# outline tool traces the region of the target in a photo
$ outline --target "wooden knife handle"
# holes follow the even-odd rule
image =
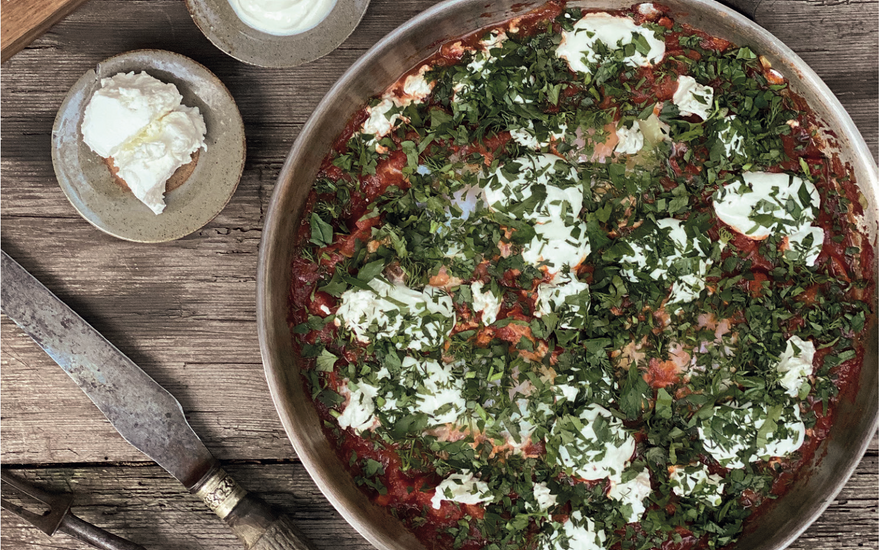
[[[274,513],[270,506],[259,498],[250,495],[222,468],[218,466],[210,471],[193,490],[208,506],[213,511],[226,522],[248,550],[314,550],[314,546],[304,536],[289,517]]]
[[[314,546],[304,536],[287,515],[275,515],[267,504],[258,498],[246,496],[225,520],[249,550],[314,550]],[[249,538],[256,541],[249,544]]]

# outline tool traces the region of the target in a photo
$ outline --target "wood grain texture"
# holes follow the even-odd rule
[[[0,60],[5,61],[47,30],[80,5],[86,0],[3,0],[0,16]]]
[[[149,465],[22,469],[14,472],[47,489],[73,492],[76,496],[72,511],[83,519],[153,550],[168,549],[211,550],[240,550],[240,544],[220,520],[205,508],[196,497],[187,493],[160,468]],[[225,464],[225,468],[234,478],[248,480],[247,489],[288,513],[319,550],[327,549],[368,550],[373,547],[347,524],[323,496],[300,463],[295,461],[279,464]],[[831,507],[789,549],[796,550],[836,549],[841,550],[875,548],[878,525],[878,458],[876,452],[870,452]],[[0,519],[4,545],[17,549],[67,548],[71,550],[88,550],[89,546],[61,536],[51,539],[27,526],[16,516],[3,510]]]
[[[195,430],[241,484],[291,513],[318,548],[371,548],[334,511],[299,464],[274,411],[262,372],[255,323],[255,271],[264,213],[286,154],[311,111],[344,70],[381,37],[430,5],[430,0],[374,0],[359,28],[340,48],[324,58],[295,69],[269,70],[244,65],[219,52],[197,31],[180,0],[91,0],[4,64],[0,82],[2,202],[2,246],[179,399]],[[55,181],[50,152],[51,126],[65,93],[87,69],[111,55],[136,48],[160,48],[182,53],[207,66],[227,85],[237,102],[246,126],[248,157],[240,186],[226,209],[206,227],[183,239],[159,245],[130,244],[100,233],[75,213]],[[125,442],[66,375],[5,317],[0,320],[0,461],[17,466],[31,478],[78,494],[76,511],[81,517],[152,548],[239,549],[233,534],[197,500]],[[789,45],[815,69],[847,108],[877,159],[878,133],[878,1],[756,0],[750,4],[757,21]],[[830,509],[792,547],[800,549],[877,548],[877,438],[856,473]],[[14,549],[87,548],[68,539],[47,539],[4,511],[0,543]]]

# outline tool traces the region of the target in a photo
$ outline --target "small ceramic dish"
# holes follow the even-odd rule
[[[125,240],[149,243],[163,242],[184,237],[208,223],[227,205],[237,187],[244,167],[246,146],[243,122],[233,98],[222,82],[204,66],[182,55],[162,50],[134,50],[106,59],[84,74],[71,89],[60,107],[54,123],[52,137],[52,158],[57,180],[72,205],[86,220],[102,231]],[[101,87],[100,80],[122,72],[145,72],[161,81],[175,84],[183,97],[182,105],[200,108],[207,130],[205,137],[206,150],[201,150],[193,163],[180,170],[193,169],[187,178],[175,188],[166,190],[164,212],[156,215],[127,189],[116,183],[106,162],[83,142],[81,128],[85,108],[95,91]]]
[[[264,33],[245,24],[237,15],[227,0],[186,0],[186,5],[193,20],[204,35],[218,48],[232,57],[246,63],[263,67],[280,68],[294,67],[319,58],[331,52],[344,42],[359,24],[369,4],[369,0],[337,0],[328,16],[314,27],[299,34],[281,36]]]

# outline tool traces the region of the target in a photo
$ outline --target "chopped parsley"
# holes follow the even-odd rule
[[[591,548],[652,549],[688,532],[717,549],[737,540],[754,502],[770,498],[775,477],[809,459],[815,440],[811,429],[837,400],[839,373],[861,357],[865,325],[872,316],[868,268],[860,264],[866,244],[851,218],[844,174],[833,174],[809,134],[809,118],[785,83],[769,78],[757,53],[667,23],[662,6],[638,26],[631,14],[611,16],[566,9],[526,29],[503,25],[468,42],[458,63],[429,63],[366,107],[367,120],[340,149],[330,152],[313,188],[314,201],[296,246],[316,276],[292,293],[292,334],[305,363],[304,379],[358,486],[421,536],[428,548],[565,549],[576,539]],[[743,206],[760,176],[787,173],[790,186]],[[717,205],[724,200],[751,228],[722,221]],[[692,97],[675,98],[676,81],[688,75],[697,83]],[[643,64],[673,32],[681,48]],[[582,39],[586,49],[571,57],[558,52]],[[767,233],[760,241],[749,235],[758,228]]]

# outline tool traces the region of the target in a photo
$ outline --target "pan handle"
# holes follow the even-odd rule
[[[274,513],[270,506],[259,498],[250,495],[221,467],[215,466],[192,491],[206,503],[210,509],[223,519],[241,541],[247,550],[314,550],[314,545],[305,537],[288,516]]]

